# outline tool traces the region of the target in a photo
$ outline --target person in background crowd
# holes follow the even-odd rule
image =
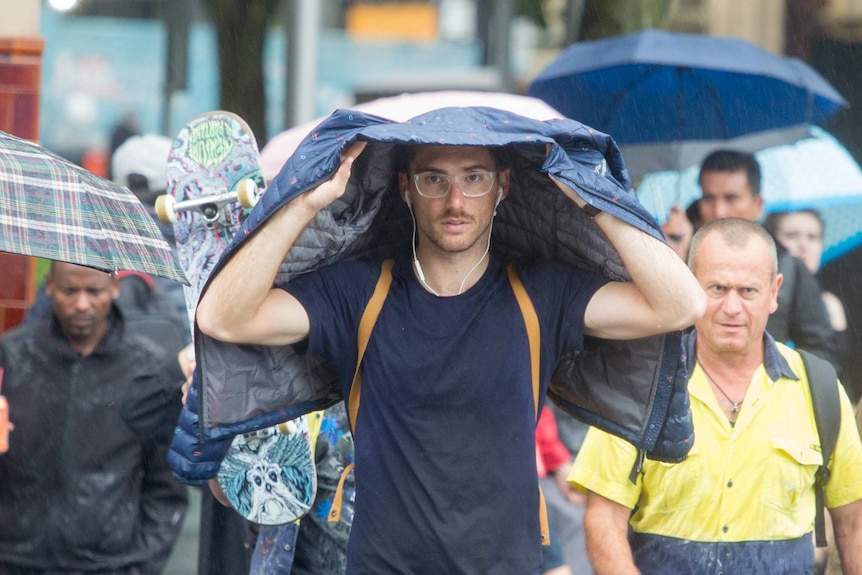
[[[769,317],[768,332],[777,340],[806,350],[835,363],[834,343],[836,338],[820,294],[821,290],[816,280],[801,261],[793,256],[779,243],[778,250],[778,270],[784,278],[778,297],[778,310]],[[763,215],[763,198],[760,193],[761,181],[760,166],[753,154],[729,150],[719,150],[708,155],[701,164],[699,180],[703,195],[698,201],[700,221],[705,224],[724,217],[740,217],[758,223]]]
[[[684,209],[681,206],[673,205],[667,219],[662,226],[662,230],[669,244],[682,259],[686,261],[691,238],[694,232],[694,227]]]
[[[823,252],[824,227],[822,218],[816,210],[807,209],[791,212],[775,212],[768,215],[764,225],[777,241],[793,256],[801,260],[812,275],[816,275],[820,269]],[[833,329],[837,335],[836,343],[841,360],[845,357],[850,346],[847,319],[843,303],[834,293],[823,290],[821,295]]]
[[[584,566],[580,564],[580,560],[587,564],[582,531],[583,507],[585,499],[582,493],[568,484],[566,478],[572,462],[572,454],[559,435],[556,414],[552,407],[547,405],[542,409],[536,431],[536,437],[540,483],[545,498],[551,535],[551,545],[542,548],[545,558],[545,575],[561,575],[568,574],[587,575]],[[568,414],[560,417],[572,418]]]
[[[8,331],[0,341],[0,365],[3,369],[2,391],[10,404],[10,418],[14,425],[8,452],[0,456],[0,571],[5,575],[30,575],[62,573],[116,575],[158,575],[162,570],[173,547],[187,507],[186,487],[175,480],[167,463],[167,452],[180,408],[183,376],[179,362],[184,351],[170,353],[150,339],[127,327],[123,311],[114,303],[119,294],[119,278],[97,270],[55,261],[46,279],[46,293],[51,303],[51,317]]]
[[[768,318],[777,309],[782,277],[778,272],[776,246],[770,235],[758,224],[738,217],[713,220],[693,235],[688,264],[708,296],[708,310],[688,336],[689,385],[695,440],[686,460],[676,464],[645,460],[635,479],[631,477],[638,454],[635,448],[621,439],[591,427],[568,480],[587,491],[586,531],[589,557],[598,575],[704,575],[717,573],[787,575],[810,574],[814,563],[815,473],[823,460],[805,367],[799,353],[775,341],[766,329]],[[837,547],[847,575],[862,575],[862,465],[862,443],[853,422],[853,408],[840,382],[836,380],[840,399],[841,423],[824,493],[833,524]]]
[[[130,189],[150,213],[174,251],[175,246],[173,225],[161,222],[155,212],[155,199],[166,192],[166,178],[167,162],[172,143],[169,138],[156,134],[130,135],[116,150],[112,156],[111,168],[114,181]],[[182,314],[186,316],[186,304],[182,285],[177,282],[163,278],[153,277],[155,282],[161,292],[167,295],[170,300]]]

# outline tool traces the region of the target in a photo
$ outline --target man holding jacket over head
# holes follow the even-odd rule
[[[491,232],[498,205],[507,199],[512,173],[494,146],[425,145],[404,147],[396,176],[398,200],[405,203],[414,221],[414,252],[395,259],[389,291],[362,362],[362,401],[354,427],[356,501],[349,544],[347,573],[498,573],[539,574],[541,566],[535,440],[536,406],[529,385],[531,374],[528,340],[506,265],[490,254]],[[201,332],[220,341],[273,345],[299,344],[310,354],[323,356],[335,366],[343,397],[349,398],[356,365],[357,326],[381,272],[382,262],[340,262],[297,277],[281,287],[272,287],[280,265],[295,241],[317,214],[344,194],[354,161],[366,145],[359,142],[347,149],[338,171],[327,181],[287,202],[228,259],[202,296],[196,315]],[[586,211],[620,254],[633,281],[615,282],[572,266],[532,261],[510,268],[523,282],[542,325],[540,399],[562,352],[585,350],[585,338],[631,339],[681,329],[691,324],[703,310],[704,296],[686,267],[667,245],[609,214],[596,211],[569,187],[558,183],[562,194]]]

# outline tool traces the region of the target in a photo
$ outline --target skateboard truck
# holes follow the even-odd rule
[[[201,214],[208,225],[215,223],[224,213],[222,207],[237,200],[243,208],[251,208],[256,205],[260,197],[260,190],[254,180],[247,178],[237,182],[235,190],[178,202],[171,194],[162,194],[156,198],[155,207],[159,220],[165,223],[175,223],[179,218],[179,214],[186,211],[197,211]]]

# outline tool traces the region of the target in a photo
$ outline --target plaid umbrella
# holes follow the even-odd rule
[[[0,251],[39,257],[82,265],[110,272],[128,269],[188,283],[168,243],[143,205],[127,188],[101,178],[33,143],[0,131]]]

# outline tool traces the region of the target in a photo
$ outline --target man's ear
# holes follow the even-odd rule
[[[111,282],[110,289],[112,300],[117,300],[119,296],[120,290],[120,278],[115,272],[110,275]]]
[[[779,290],[783,282],[783,274],[778,273],[770,289],[770,314],[774,313],[778,308],[778,296]]]
[[[764,200],[762,194],[758,193],[755,197],[755,204],[757,208],[758,212],[753,221],[759,222],[763,216],[764,206]]]
[[[501,201],[507,197],[509,193],[510,183],[510,168],[506,168],[499,171],[498,176],[498,184],[503,190],[500,200]]]
[[[409,188],[407,174],[403,172],[398,172],[398,192],[402,199],[409,205],[411,204],[409,193]]]
[[[53,298],[55,287],[54,285],[53,274],[49,272],[45,277],[44,282],[45,293],[48,297]]]

